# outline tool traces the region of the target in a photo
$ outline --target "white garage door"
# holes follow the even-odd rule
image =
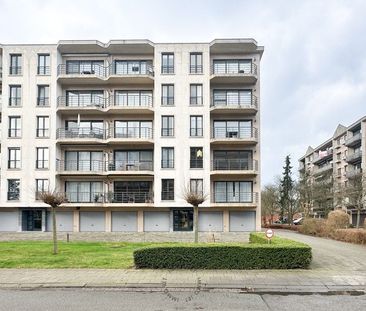
[[[56,214],[56,221],[57,231],[62,232],[72,232],[73,230],[73,212],[57,211]],[[47,212],[47,231],[52,231],[52,224],[53,226],[52,218],[52,214],[51,212]]]
[[[96,232],[105,231],[105,213],[103,212],[80,212],[80,231],[83,232]]]
[[[234,212],[230,212],[230,231],[235,232],[251,231],[255,231],[256,225],[256,212],[254,211],[236,211]]]
[[[214,231],[218,232],[223,231],[223,213],[221,212],[199,212],[199,231],[203,231],[208,232]]]
[[[158,231],[162,232],[169,231],[170,227],[170,213],[168,212],[144,212],[144,231],[145,231],[149,232]]]
[[[136,232],[137,230],[137,212],[112,212],[112,231],[117,232]]]
[[[8,211],[6,212],[0,212],[0,231],[4,232],[7,231],[18,231],[19,227],[18,226],[19,219],[19,215],[18,211]]]

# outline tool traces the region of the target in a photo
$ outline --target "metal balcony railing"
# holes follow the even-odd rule
[[[104,192],[95,191],[85,192],[71,192],[67,191],[61,194],[66,198],[66,202],[64,203],[105,203],[106,201],[106,197]]]
[[[162,191],[161,194],[161,200],[166,201],[164,200],[173,201],[174,199],[174,191]]]
[[[50,66],[38,66],[37,69],[37,74],[40,75],[50,75]]]
[[[215,95],[212,99],[211,107],[218,107],[239,108],[250,108],[257,109],[258,107],[258,100],[257,96],[253,95],[245,96],[227,95],[223,98],[215,97]]]
[[[16,106],[21,106],[21,97],[9,97],[9,106],[13,107]]]
[[[109,105],[111,106],[120,107],[152,107],[153,105],[153,98],[152,94],[140,94],[136,95],[130,94],[116,94],[112,96],[111,96],[109,101]]]
[[[353,136],[348,138],[345,142],[345,145],[348,146],[349,146],[359,141],[361,141],[362,135],[361,133],[358,133],[354,135]]]
[[[188,68],[190,69],[190,73],[193,74],[202,74],[203,72],[203,66],[201,65],[192,65]]]
[[[361,159],[362,155],[362,151],[360,150],[359,150],[351,154],[349,154],[347,155],[346,160],[348,162],[354,161],[358,159]]]
[[[161,99],[161,105],[166,106],[170,106],[174,105],[174,96],[162,96]]]
[[[313,163],[320,162],[330,158],[333,156],[333,149],[327,149],[329,150],[319,151],[323,154],[320,155],[319,153],[314,156]]]
[[[47,106],[51,105],[49,103],[49,98],[47,97],[37,97],[37,106]]]
[[[153,161],[129,161],[113,160],[108,162],[107,169],[109,171],[153,171]]]
[[[201,96],[191,96],[190,99],[190,105],[195,106],[202,106],[203,104],[203,97]]]
[[[161,168],[174,168],[174,160],[161,160]]]
[[[136,203],[153,203],[153,194],[150,192],[146,192],[142,191],[138,192],[103,192],[97,191],[83,192],[79,192],[68,191],[61,193],[66,199],[66,203],[127,203],[131,204]]]
[[[96,128],[92,129],[88,128],[58,128],[56,134],[56,138],[59,139],[83,139],[88,138],[101,139],[105,139],[106,137],[106,131],[103,129]]]
[[[126,138],[131,139],[129,138],[136,139],[152,139],[153,137],[153,129],[150,127],[113,127],[109,129],[107,138]]]
[[[250,61],[236,60],[225,60],[215,61],[215,59],[211,68],[211,74],[216,75],[233,75],[252,76],[256,76],[257,74],[257,65],[254,63]]]
[[[10,66],[9,69],[9,74],[12,75],[21,75],[22,73],[22,67],[20,66]]]
[[[213,127],[211,137],[215,139],[225,139],[229,138],[236,139],[257,139],[258,137],[258,132],[256,128],[252,127]]]
[[[57,171],[62,172],[79,172],[83,173],[92,172],[106,172],[131,171],[153,171],[153,161],[129,161],[113,160],[109,161],[99,160],[57,160],[56,165]]]
[[[203,167],[203,159],[201,158],[199,159],[191,159],[190,162],[190,168],[197,169],[202,169]]]
[[[214,191],[213,194],[212,199],[213,197],[213,203],[257,203],[258,201],[258,193],[254,192],[244,192],[236,191],[238,192],[222,191]]]
[[[13,129],[14,128],[10,128],[9,130],[8,128],[8,137],[13,138],[17,138],[21,137],[21,129],[17,128]]]
[[[214,159],[211,164],[211,170],[226,170],[224,171],[231,170],[252,171],[257,171],[258,169],[258,161],[256,160],[235,159]]]

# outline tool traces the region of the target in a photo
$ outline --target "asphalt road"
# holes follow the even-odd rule
[[[0,290],[0,310],[32,311],[37,310],[49,311],[68,310],[106,310],[110,311],[141,310],[155,311],[170,310],[279,310],[283,311],[290,310],[303,311],[301,310],[334,311],[340,310],[365,311],[366,296],[350,296],[346,295],[332,296],[325,296],[315,295],[307,296],[291,295],[287,296],[269,295],[245,294],[230,292],[200,292],[196,293],[188,291],[184,292],[124,292],[119,290],[89,289],[45,289],[28,291],[14,290]]]

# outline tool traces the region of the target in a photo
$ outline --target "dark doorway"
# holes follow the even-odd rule
[[[173,230],[176,231],[192,231],[193,229],[193,210],[189,209],[191,210],[173,210]]]
[[[42,229],[42,210],[23,210],[22,213],[22,231],[41,231]]]

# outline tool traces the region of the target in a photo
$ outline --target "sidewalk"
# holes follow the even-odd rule
[[[265,271],[245,270],[241,271],[235,270],[216,271],[208,270],[191,271],[183,270],[152,270],[84,269],[0,269],[0,289],[31,288],[68,288],[72,287],[79,288],[120,288],[128,290],[147,290],[162,291],[167,288],[171,289],[178,288],[206,290],[221,289],[231,289],[246,292],[257,292],[308,293],[327,293],[349,291],[359,291],[366,292],[366,271],[353,271],[341,272],[325,270],[269,270]]]

